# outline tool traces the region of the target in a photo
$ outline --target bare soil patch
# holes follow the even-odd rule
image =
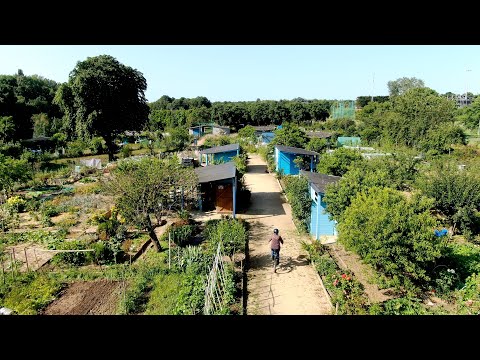
[[[117,306],[122,290],[122,283],[118,281],[104,280],[86,281],[75,282],[63,291],[60,297],[48,306],[43,313],[45,315],[112,315],[116,313]]]

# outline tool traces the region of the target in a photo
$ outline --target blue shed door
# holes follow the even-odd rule
[[[330,220],[328,214],[325,209],[326,209],[326,204],[323,200],[323,196],[322,195],[321,200],[319,212],[319,218],[318,222],[319,228],[319,235],[336,235],[335,222]]]
[[[315,239],[317,239],[316,234],[317,218],[316,220],[317,212],[317,205],[313,200],[311,203],[311,215],[310,230],[310,234],[314,236]]]
[[[289,175],[291,174],[290,167],[290,160],[289,155],[280,151],[279,152],[279,171],[281,170],[285,175]]]

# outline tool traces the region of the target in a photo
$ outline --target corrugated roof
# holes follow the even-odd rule
[[[316,152],[303,149],[294,147],[279,145],[275,145],[275,146],[278,150],[282,152],[289,153],[305,155],[320,155],[320,154]]]
[[[196,168],[195,171],[198,177],[199,183],[205,183],[220,180],[227,179],[235,177],[236,173],[236,168],[234,162],[229,162],[222,164],[217,165],[213,165],[202,167]]]
[[[235,151],[239,149],[239,145],[238,143],[236,144],[231,144],[222,146],[218,146],[202,150],[201,152],[200,150],[200,154],[210,154],[226,152]]]
[[[301,175],[307,177],[312,186],[315,191],[320,193],[324,193],[327,185],[330,184],[338,182],[341,178],[342,177],[337,176],[329,175],[301,170],[300,171]]]
[[[333,134],[328,132],[322,131],[313,131],[309,132],[306,132],[306,136],[310,137],[311,139],[312,137],[319,138],[327,138],[332,136]]]

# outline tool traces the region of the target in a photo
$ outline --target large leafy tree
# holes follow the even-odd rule
[[[399,154],[397,155],[387,156],[357,163],[347,171],[340,181],[334,184],[328,186],[325,195],[325,201],[327,205],[327,209],[332,218],[340,222],[345,211],[359,192],[368,190],[369,188],[376,187],[381,188],[388,187],[399,190],[405,190],[410,188],[417,175],[417,171],[415,167],[417,160],[410,156]]]
[[[356,163],[363,162],[363,158],[359,152],[355,150],[343,148],[340,148],[329,154],[324,154],[322,157],[321,155],[319,163],[317,166],[317,172],[327,174],[338,176],[342,176],[348,171],[349,167]]]
[[[435,260],[441,256],[442,244],[440,239],[434,236],[433,229],[436,225],[436,221],[429,212],[433,204],[433,200],[424,197],[414,196],[408,201],[403,194],[395,190],[387,188],[372,188],[367,191],[359,193],[346,210],[342,221],[339,225],[339,242],[343,243],[347,249],[353,250],[367,263],[393,280],[396,285],[400,286],[421,285],[430,279],[429,272]]]
[[[284,123],[281,129],[274,130],[275,135],[271,143],[272,145],[274,144],[288,146],[303,148],[309,139],[306,136],[304,131],[298,127],[298,125],[291,123]]]
[[[55,100],[64,110],[69,123],[79,137],[88,138],[95,136],[102,136],[106,142],[109,156],[109,160],[113,160],[115,149],[114,139],[117,135],[127,130],[142,130],[148,118],[149,110],[144,93],[147,87],[146,81],[141,72],[128,66],[122,64],[110,55],[101,55],[94,57],[89,57],[85,61],[79,62],[70,74],[69,81],[61,86],[56,95]]]
[[[52,102],[58,87],[56,82],[37,75],[25,76],[20,69],[18,75],[0,75],[0,116],[12,117],[14,124],[14,130],[11,137],[15,140],[30,138],[32,135],[32,116],[35,114],[44,113],[50,118],[61,117],[61,112],[59,107]]]
[[[408,90],[415,88],[420,88],[425,87],[424,81],[420,79],[413,77],[409,78],[407,77],[403,77],[395,80],[389,81],[387,84],[389,91],[390,96],[396,96],[401,95]]]
[[[151,220],[151,214],[160,222],[163,211],[180,209],[182,202],[195,201],[197,177],[193,169],[182,167],[176,157],[165,160],[153,157],[144,158],[139,161],[121,161],[111,177],[104,185],[107,192],[115,196],[117,206],[121,213],[129,223],[147,231],[157,251],[161,251],[161,245],[154,230],[154,226]]]

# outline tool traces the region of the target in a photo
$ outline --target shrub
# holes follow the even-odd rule
[[[480,315],[480,274],[473,274],[466,279],[465,287],[461,290],[460,290],[458,295],[459,309],[461,314],[467,314]]]
[[[443,245],[441,240],[435,237],[432,230],[437,223],[430,213],[432,200],[415,195],[409,201],[400,192],[390,189],[371,188],[366,192],[359,193],[344,213],[343,220],[339,225],[339,240],[347,249],[355,251],[365,262],[372,265],[375,269],[392,278],[398,287],[404,286],[405,289],[413,284],[424,285],[430,280],[429,272],[434,266],[434,261],[440,257]]]
[[[26,206],[27,203],[25,199],[24,199],[19,196],[15,196],[8,198],[6,203],[13,211],[18,212],[22,212],[25,210]]]
[[[223,245],[223,253],[231,257],[232,257],[235,252],[244,252],[247,238],[247,232],[243,221],[235,219],[223,219],[215,223],[210,223],[205,227],[204,235],[207,241],[208,248],[210,253],[215,253],[219,242]]]
[[[105,153],[107,150],[107,148],[105,144],[104,146],[104,142],[102,137],[93,137],[90,142],[90,144],[89,146],[92,153],[93,154],[97,155]]]
[[[292,208],[292,213],[298,221],[303,231],[308,231],[310,222],[311,210],[311,201],[308,184],[308,180],[302,176],[299,177],[288,175],[283,178],[285,185],[285,192],[288,198],[288,200]]]
[[[124,159],[129,157],[131,156],[133,151],[131,147],[128,145],[124,145],[120,150],[119,154],[120,158]]]
[[[173,242],[177,245],[182,247],[187,245],[189,243],[191,235],[193,234],[194,226],[192,225],[184,225],[180,226],[172,226],[170,229],[169,233],[171,234]],[[168,233],[167,236],[168,238]]]
[[[85,264],[88,260],[87,252],[61,252],[63,253],[58,253],[53,256],[52,261],[56,263],[63,263],[71,265],[80,266]],[[73,241],[63,242],[56,247],[57,250],[84,250],[87,248],[85,243],[82,241],[75,240]]]
[[[79,140],[74,140],[76,141],[69,142],[67,143],[66,148],[66,156],[69,157],[79,157],[83,156],[84,150],[86,150],[87,146],[83,141]]]
[[[422,305],[420,299],[416,298],[398,298],[394,299],[388,300],[382,303],[373,304],[369,309],[369,314],[372,315],[422,315],[427,314],[426,309]]]

